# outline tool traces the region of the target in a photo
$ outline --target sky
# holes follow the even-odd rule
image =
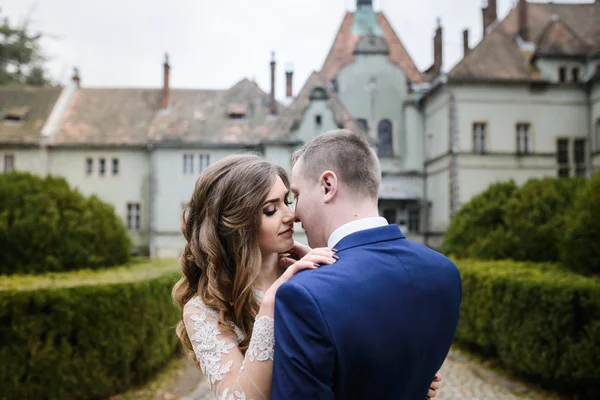
[[[294,93],[298,92],[312,71],[320,69],[338,30],[344,13],[355,9],[356,0],[106,0],[100,1],[78,0],[1,0],[0,16],[9,18],[12,24],[21,24],[28,19],[30,30],[43,33],[42,46],[47,57],[46,66],[52,79],[63,84],[69,81],[74,66],[79,67],[82,87],[161,87],[163,55],[168,52],[171,66],[171,88],[225,89],[244,78],[255,80],[263,90],[270,91],[270,58],[273,50],[276,57],[276,97],[282,99],[285,95],[285,67],[290,66],[294,72]],[[482,0],[373,0],[375,11],[383,11],[419,69],[424,70],[431,65],[433,58],[433,37],[438,17],[444,30],[443,49],[444,53],[443,68],[447,72],[462,58],[462,30],[469,28],[471,48],[482,38]],[[514,5],[516,0],[497,0],[499,18],[504,17]],[[587,0],[560,0],[573,3]]]

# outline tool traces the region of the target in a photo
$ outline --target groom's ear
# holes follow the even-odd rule
[[[325,203],[329,202],[337,195],[338,187],[339,182],[337,176],[334,172],[328,170],[324,172],[321,176],[320,181],[321,188],[324,195],[324,199]]]

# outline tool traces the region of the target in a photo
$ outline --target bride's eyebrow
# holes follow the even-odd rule
[[[271,203],[275,203],[279,201],[281,199],[277,198],[275,198],[273,199],[268,200],[262,205],[264,206]]]

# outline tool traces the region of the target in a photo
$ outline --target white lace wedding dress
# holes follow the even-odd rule
[[[264,400],[270,397],[275,342],[274,337],[274,320],[267,316],[258,316],[255,321],[248,349],[244,357],[238,347],[242,336],[240,330],[232,324],[235,334],[221,330],[218,325],[218,313],[204,304],[198,296],[188,302],[184,307],[183,318],[186,329],[202,371],[209,383],[212,391],[218,400]],[[265,292],[257,292],[257,297],[261,300]]]

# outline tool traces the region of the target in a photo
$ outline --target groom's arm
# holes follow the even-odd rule
[[[273,380],[271,400],[325,400],[334,399],[333,386],[334,358],[334,350],[326,323],[312,295],[301,285],[292,281],[284,284],[278,289],[275,304],[275,346]]]

